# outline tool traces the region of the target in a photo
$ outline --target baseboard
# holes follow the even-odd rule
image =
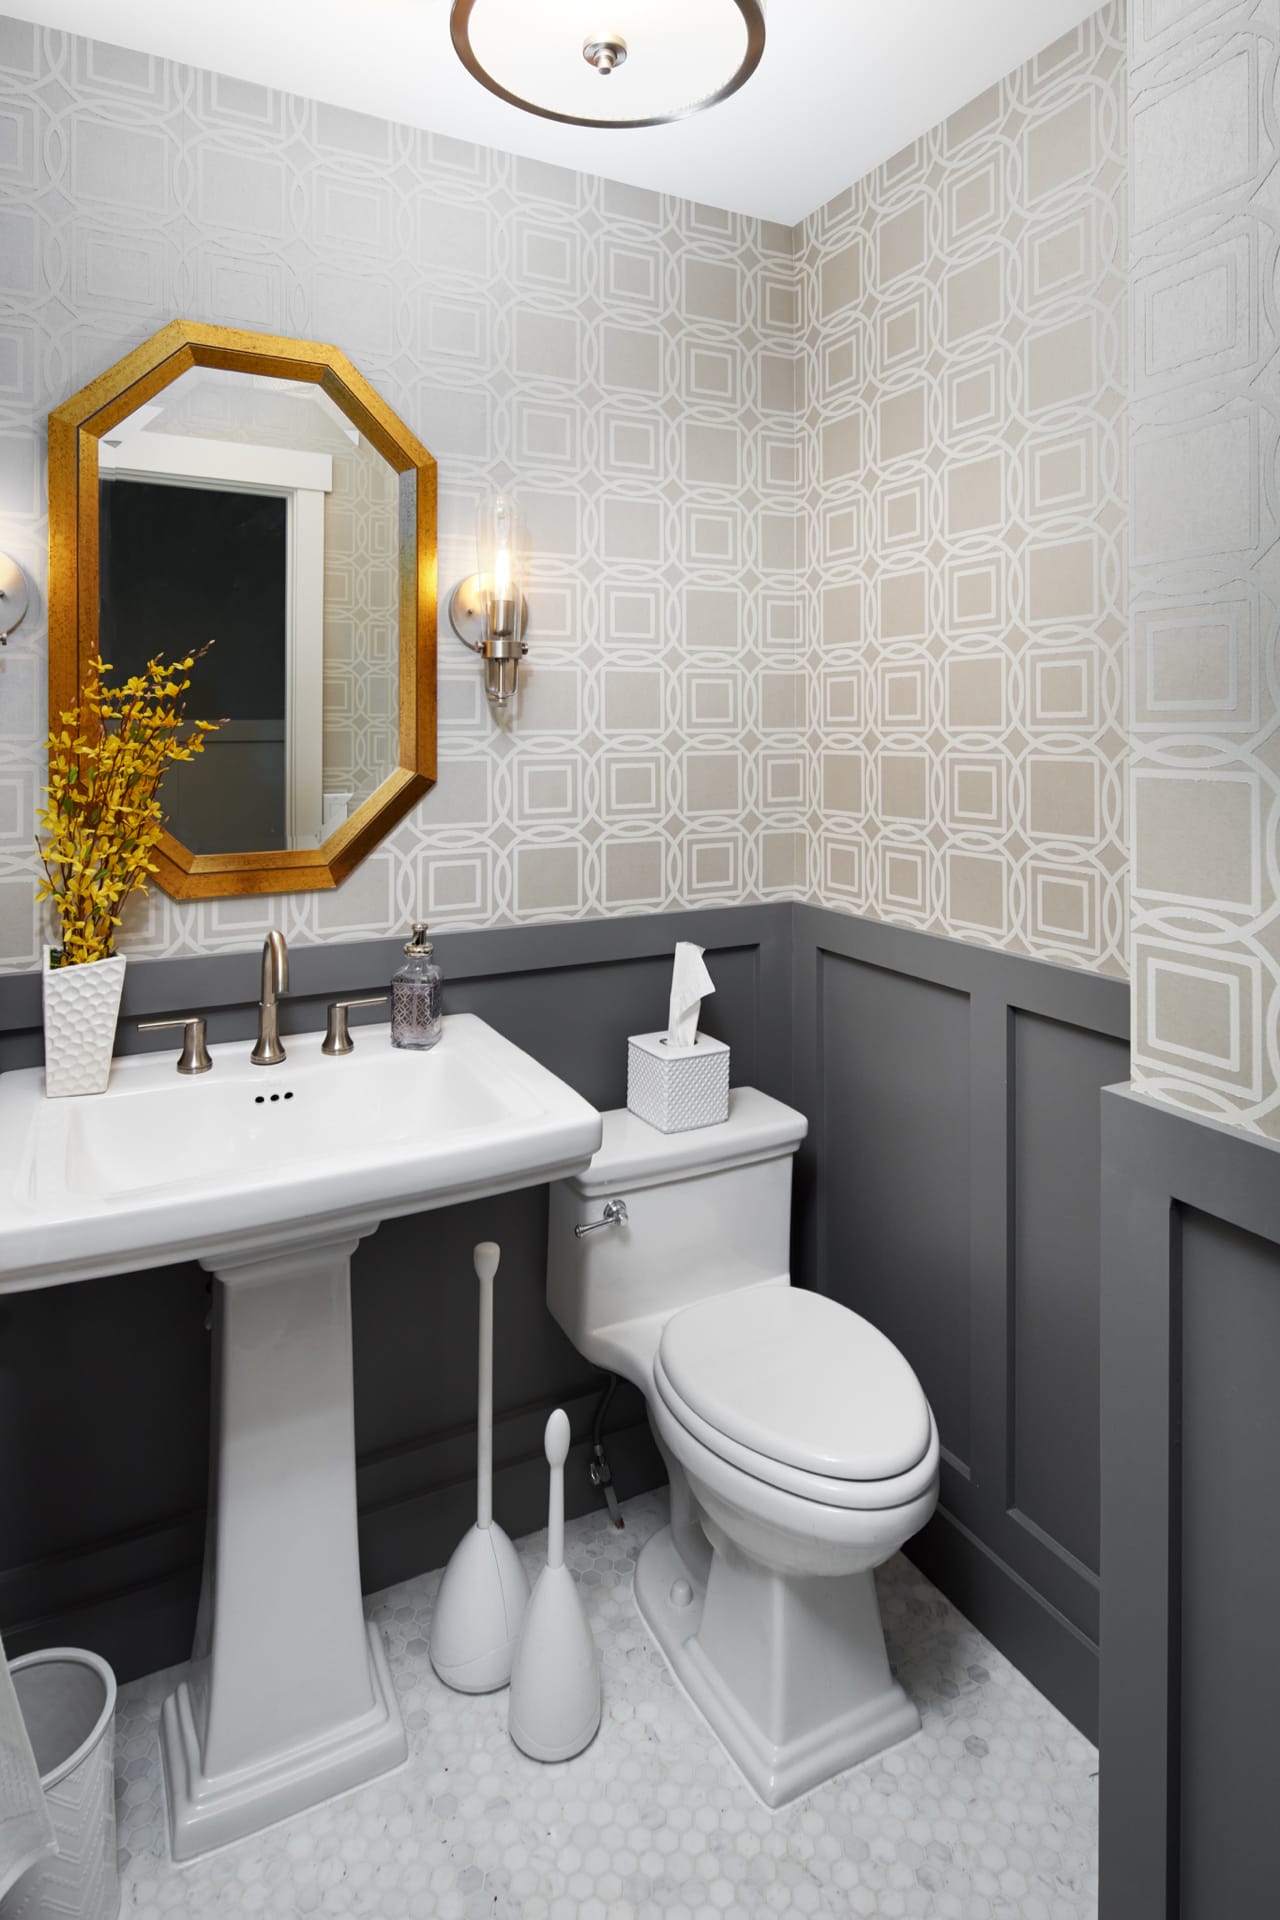
[[[940,1509],[926,1528],[909,1543],[907,1557],[1089,1740],[1098,1741],[1098,1648],[950,1514]]]
[[[375,1591],[445,1563],[461,1535],[475,1520],[474,1471],[445,1484],[423,1485],[401,1497],[369,1507],[362,1500],[359,1520],[362,1581],[366,1591]],[[513,1538],[545,1528],[547,1516],[547,1470],[542,1449],[545,1409],[537,1422],[537,1446],[494,1467],[494,1513]],[[667,1477],[645,1419],[606,1434],[608,1457],[619,1500],[664,1484]],[[571,1447],[565,1469],[566,1517],[573,1518],[604,1507],[603,1497],[589,1480],[590,1440],[584,1437]]]
[[[100,1548],[7,1571],[0,1582],[0,1598],[6,1614],[5,1651],[10,1658],[53,1645],[89,1645],[107,1660],[121,1683],[181,1662],[189,1657],[199,1594],[204,1526],[203,1512],[178,1516],[171,1523],[112,1540]],[[462,1439],[452,1436],[361,1467],[359,1521],[362,1587],[369,1593],[443,1565],[464,1529],[474,1520],[474,1439],[474,1432]],[[536,1419],[525,1409],[499,1424],[495,1437],[494,1514],[514,1537],[535,1531],[546,1524],[547,1473],[542,1448],[544,1408]],[[645,1420],[607,1432],[608,1455],[620,1500],[664,1483],[665,1473]],[[566,1465],[566,1514],[570,1519],[604,1506],[589,1478],[590,1441],[585,1436],[572,1447]],[[469,1469],[443,1484],[407,1484],[410,1465],[423,1469],[428,1456],[435,1471],[465,1451]],[[569,1403],[577,1430],[588,1424],[595,1397]],[[387,1495],[389,1483],[404,1489]]]

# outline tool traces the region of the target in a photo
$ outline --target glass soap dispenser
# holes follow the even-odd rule
[[[413,925],[411,941],[405,945],[406,963],[394,975],[391,982],[391,1039],[394,1047],[413,1050],[428,1050],[440,1040],[442,1031],[442,978],[440,968],[432,961],[433,945],[426,938],[427,924],[418,922]]]

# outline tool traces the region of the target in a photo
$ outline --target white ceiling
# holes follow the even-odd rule
[[[792,225],[1092,13],[1098,0],[769,0],[766,49],[757,74],[735,97],[702,115],[669,126],[626,132],[569,128],[524,114],[487,93],[459,66],[448,35],[449,0],[7,0],[8,9],[22,17],[469,140]]]

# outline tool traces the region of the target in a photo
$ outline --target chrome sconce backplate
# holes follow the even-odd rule
[[[30,598],[28,583],[21,567],[7,554],[0,553],[0,645],[4,644],[21,623],[28,611]]]

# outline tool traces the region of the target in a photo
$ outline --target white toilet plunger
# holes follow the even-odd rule
[[[511,1679],[514,1649],[529,1599],[529,1582],[510,1538],[492,1516],[492,1389],[493,1283],[500,1260],[500,1247],[492,1241],[476,1244],[472,1255],[480,1285],[478,1383],[477,1522],[461,1539],[447,1566],[434,1610],[430,1639],[430,1660],[441,1680],[454,1689],[470,1693],[488,1692],[505,1686]]]
[[[545,1450],[550,1469],[547,1563],[538,1579],[521,1629],[511,1676],[508,1729],[515,1745],[529,1757],[543,1762],[565,1761],[583,1750],[593,1738],[602,1719],[599,1662],[594,1640],[571,1572],[564,1561],[564,1464],[570,1444],[569,1420],[563,1410],[555,1410],[546,1425]]]

